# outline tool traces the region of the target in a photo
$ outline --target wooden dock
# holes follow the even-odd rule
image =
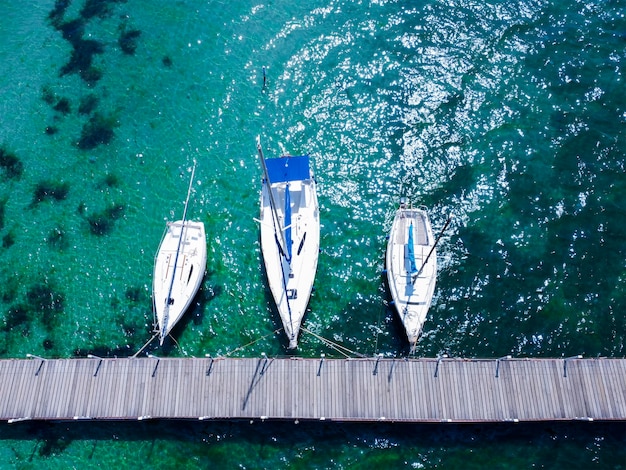
[[[626,359],[453,359],[396,359],[378,358],[364,359],[218,358],[97,358],[48,360],[34,357],[30,359],[0,360],[0,420],[11,423],[28,420],[242,419],[429,422],[511,422],[568,420],[626,420]]]

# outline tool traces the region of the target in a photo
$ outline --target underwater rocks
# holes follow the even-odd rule
[[[47,200],[60,201],[66,199],[70,186],[68,182],[59,182],[48,180],[40,182],[36,186],[33,194],[33,198],[30,206],[31,208],[40,203]]]
[[[3,148],[0,147],[0,168],[4,172],[4,176],[9,179],[16,179],[20,177],[23,173],[23,164],[18,157]]]
[[[100,236],[107,235],[112,229],[116,220],[122,217],[125,211],[125,206],[122,204],[115,204],[101,211],[96,212],[88,216],[87,219],[92,234]]]
[[[64,308],[64,296],[53,289],[45,279],[30,287],[26,294],[27,304],[30,310],[36,312],[43,314],[42,319],[44,326],[51,329],[56,321],[56,314],[62,312]]]
[[[105,47],[104,43],[85,33],[90,21],[96,18],[104,18],[110,15],[114,4],[126,3],[126,0],[86,0],[76,17],[68,19],[71,0],[56,0],[53,8],[48,15],[48,19],[53,28],[61,34],[62,38],[72,46],[68,62],[60,68],[59,73],[60,78],[70,74],[77,74],[90,87],[95,87],[103,75],[103,71],[94,65],[94,57],[105,52]],[[99,100],[93,93],[81,99],[78,109],[78,115],[91,115],[90,120],[84,124],[77,145],[81,150],[90,150],[98,146],[108,144],[114,137],[114,129],[118,125],[115,119],[96,112]],[[119,27],[120,35],[118,39],[118,44],[123,54],[133,55],[136,50],[141,31],[127,28],[124,21]],[[71,102],[66,98],[58,99],[47,86],[43,95],[44,101],[50,105],[54,111],[66,116],[72,112]],[[45,133],[50,136],[58,134],[58,127],[51,125],[45,128]]]
[[[115,118],[108,116],[104,116],[99,113],[95,113],[83,127],[80,138],[77,144],[80,149],[86,150],[90,150],[100,145],[109,143],[114,138],[114,130],[118,125],[117,121]]]
[[[99,101],[98,97],[93,94],[89,94],[81,98],[79,105],[78,112],[82,115],[88,115],[92,113],[97,107]]]
[[[127,55],[133,55],[137,47],[137,40],[141,34],[141,31],[135,29],[127,31],[122,30],[118,43],[123,53]]]
[[[46,331],[52,331],[57,324],[60,315],[64,308],[64,304],[65,300],[64,295],[58,292],[49,284],[47,280],[44,279],[30,286],[27,291],[25,300],[12,305],[4,315],[4,321],[1,329],[7,332],[17,328],[22,328],[22,334],[26,334],[30,329],[30,323],[36,320],[40,320]]]

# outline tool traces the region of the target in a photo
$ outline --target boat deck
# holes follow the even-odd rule
[[[0,420],[11,422],[27,420],[244,419],[431,422],[476,422],[582,420],[626,420],[626,359],[426,359],[301,359],[265,358],[133,358],[101,359],[97,358],[45,360],[40,358],[0,360]]]

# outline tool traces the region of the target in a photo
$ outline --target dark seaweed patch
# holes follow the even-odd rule
[[[1,297],[3,302],[7,304],[11,303],[15,301],[18,295],[18,291],[21,285],[20,279],[13,277],[8,277],[3,280],[2,290]]]
[[[66,22],[62,22],[55,26],[56,29],[61,32],[63,38],[69,42],[73,45],[77,42],[81,41],[84,30],[84,22],[80,19],[76,19]]]
[[[64,15],[71,2],[70,0],[56,0],[53,10],[49,13],[48,17],[51,21],[53,25],[55,25],[62,21]]]
[[[172,67],[173,63],[172,64],[172,59],[168,56],[167,55],[162,58],[162,62],[165,67],[170,68]]]
[[[19,178],[23,173],[23,164],[18,157],[2,148],[0,148],[0,166],[4,171],[6,178],[12,179]]]
[[[42,90],[42,97],[43,101],[52,106],[55,100],[55,94],[54,94],[49,86],[44,86]]]
[[[57,323],[59,314],[63,311],[65,299],[63,295],[53,290],[45,280],[29,288],[27,295],[27,301],[29,309],[34,312],[40,312],[42,315],[41,319],[44,326],[48,331],[52,330]]]
[[[8,232],[10,233],[5,234],[2,239],[2,247],[6,249],[10,248],[15,242],[15,236],[13,232]]]
[[[116,220],[122,217],[126,207],[122,204],[116,204],[102,211],[92,214],[87,218],[90,228],[92,234],[101,236],[103,235],[107,235],[112,229]]]
[[[68,182],[58,182],[47,180],[49,181],[42,181],[36,185],[33,195],[33,199],[31,203],[31,207],[46,200],[60,201],[66,199],[70,187]]]
[[[66,232],[61,228],[53,228],[47,237],[47,241],[50,246],[59,250],[62,250],[68,248],[68,242]]]
[[[64,22],[59,19],[52,24],[61,32],[64,39],[68,41],[73,47],[69,62],[61,68],[60,75],[62,76],[72,73],[78,73],[88,84],[93,85],[101,78],[101,72],[92,66],[93,56],[104,52],[104,46],[100,42],[90,39],[83,39],[84,29],[85,23],[80,19]]]
[[[78,110],[79,114],[86,115],[91,114],[96,108],[98,104],[98,100],[97,96],[93,95],[92,93],[81,98]]]
[[[126,31],[127,30],[122,31],[118,40],[119,45],[124,54],[131,55],[135,53],[137,46],[137,40],[141,34],[140,30],[133,29]]]
[[[124,323],[123,325],[122,323],[122,329],[126,337],[133,337],[137,330],[137,328],[133,325],[128,324]]]
[[[9,199],[5,198],[1,200],[0,201],[0,230],[4,227],[5,219],[6,205]]]
[[[85,150],[89,150],[103,144],[107,144],[114,138],[114,128],[117,127],[117,121],[112,117],[108,116],[106,117],[96,112],[87,123],[83,127],[78,145],[79,148]]]
[[[101,73],[92,67],[93,55],[104,53],[104,47],[100,42],[90,39],[86,40],[79,38],[72,41],[73,50],[69,62],[61,68],[61,76],[73,73],[78,73],[83,79],[89,83],[93,83],[101,78]]]
[[[77,213],[81,215],[84,215],[86,211],[87,207],[85,202],[80,202],[77,208]]]
[[[112,173],[108,173],[105,177],[103,181],[103,183],[105,186],[110,188],[119,186],[119,179],[116,175]]]
[[[72,443],[72,439],[67,439],[64,437],[50,437],[44,440],[44,444],[39,450],[39,455],[42,457],[47,457],[56,455],[64,452],[67,447]]]
[[[132,287],[126,290],[125,296],[128,300],[135,303],[144,301],[147,297],[145,289],[141,287]]]
[[[80,75],[83,80],[90,86],[94,86],[102,77],[102,72],[98,67],[91,66],[86,70],[81,70]]]
[[[5,319],[4,324],[2,329],[5,331],[9,331],[20,326],[27,325],[31,320],[31,313],[28,307],[24,305],[16,305],[10,307],[5,315]]]
[[[85,4],[82,9],[80,13],[82,17],[88,20],[96,16],[102,18],[109,14],[111,9],[109,4],[121,3],[125,3],[127,0],[86,0]]]
[[[53,107],[54,110],[61,113],[64,115],[70,114],[71,110],[71,105],[69,99],[65,98],[60,98],[56,104]]]

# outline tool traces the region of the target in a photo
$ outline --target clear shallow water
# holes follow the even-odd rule
[[[417,354],[488,357],[624,356],[626,211],[624,62],[626,58],[626,5],[620,1],[427,2],[415,6],[402,2],[271,2],[4,2],[0,31],[1,202],[1,281],[0,356],[23,357],[27,352],[52,357],[133,354],[152,336],[150,289],[153,259],[167,218],[181,217],[191,161],[199,161],[190,215],[205,222],[209,239],[208,272],[198,304],[176,331],[176,341],[154,354],[178,356],[212,354],[287,354],[261,273],[257,224],[260,170],[255,153],[254,136],[262,135],[266,154],[309,153],[317,173],[322,221],[322,253],[306,328],[362,354],[400,356],[408,349],[380,277],[387,231],[400,196],[429,207],[435,231],[455,215],[439,249],[440,272],[435,300]],[[262,468],[290,463],[303,468],[405,466],[418,467],[626,467],[624,426],[564,425],[460,427],[251,424],[200,424],[181,423],[9,426],[1,430],[0,456],[13,466],[128,465],[147,461],[166,466]],[[306,333],[297,352],[300,356],[337,355]]]

